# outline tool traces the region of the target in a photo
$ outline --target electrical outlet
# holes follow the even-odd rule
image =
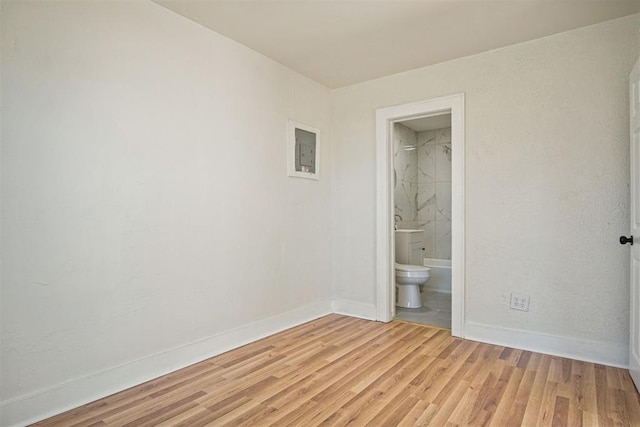
[[[529,303],[530,297],[527,295],[517,294],[511,293],[511,299],[510,308],[516,310],[524,311],[528,311],[529,307]]]

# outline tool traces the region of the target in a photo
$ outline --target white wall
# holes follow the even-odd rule
[[[43,417],[331,310],[330,298],[336,298],[332,309],[367,316],[375,312],[375,158],[374,109],[461,92],[466,92],[467,254],[467,325],[514,329],[608,345],[616,351],[626,348],[628,313],[628,249],[617,244],[617,237],[628,230],[628,142],[627,75],[638,53],[639,16],[631,17],[338,90],[332,92],[233,42],[149,2],[2,2],[2,264],[0,298],[0,424],[9,425]],[[322,131],[322,178],[319,182],[286,178],[286,120],[292,118]],[[532,295],[529,313],[509,311],[506,299],[511,291]]]
[[[38,418],[195,361],[216,352],[330,311],[331,283],[330,168],[324,168],[320,182],[286,177],[286,127],[288,118],[307,124],[329,136],[329,90],[250,50],[150,2],[2,2],[2,199],[1,378],[2,426]],[[323,138],[322,164],[328,165],[331,152],[330,138]]]
[[[628,232],[629,135],[627,77],[639,53],[640,14],[602,24],[332,91],[333,166],[333,282],[335,296],[371,307],[375,304],[375,109],[465,92],[466,194],[466,331],[487,340],[494,331],[513,338],[521,330],[542,342],[540,350],[572,353],[553,344],[561,336],[569,343],[616,354],[609,361],[624,364],[628,337],[628,248],[618,244],[617,237]],[[530,312],[509,310],[510,292],[531,295]]]

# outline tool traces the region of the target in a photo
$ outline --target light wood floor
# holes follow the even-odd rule
[[[282,425],[304,426],[329,425],[415,426],[420,425],[574,426],[640,425],[640,399],[626,371],[600,365],[452,338],[447,330],[397,321],[386,324],[336,315],[329,315],[95,402],[38,423],[42,426],[97,426],[101,425],[162,426],[245,425],[249,426]]]

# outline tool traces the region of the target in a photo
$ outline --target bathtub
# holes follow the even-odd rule
[[[430,268],[430,277],[423,289],[441,292],[451,293],[451,260],[445,260],[424,258],[423,265]]]

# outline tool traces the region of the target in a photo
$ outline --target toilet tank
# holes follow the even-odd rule
[[[400,264],[419,265],[423,265],[424,252],[423,230],[395,230],[395,261]]]

